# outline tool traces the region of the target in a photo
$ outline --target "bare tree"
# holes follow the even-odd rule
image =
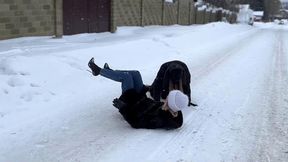
[[[235,5],[242,4],[250,4],[251,9],[259,11],[260,10],[264,11],[263,10],[263,6],[264,0],[205,0],[205,2],[212,4],[218,7],[222,7],[223,8],[232,10],[235,9]]]
[[[236,4],[250,4],[251,9],[259,11],[259,10],[263,10],[264,12],[264,20],[267,21],[268,21],[274,18],[274,16],[278,13],[281,6],[281,1],[279,0],[204,0],[204,1],[212,4],[218,7],[220,7],[231,10],[234,10]]]
[[[277,14],[279,12],[281,5],[281,4],[280,0],[264,0],[264,20],[267,21],[268,21],[274,18],[275,14]]]
[[[264,9],[264,0],[237,0],[239,4],[249,4],[251,9],[255,11],[263,11]]]
[[[231,6],[231,2],[232,4],[233,0],[203,0],[206,2],[218,7],[223,7],[221,8],[229,9]]]

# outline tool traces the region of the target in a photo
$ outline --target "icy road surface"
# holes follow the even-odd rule
[[[114,34],[107,33],[97,34],[85,34],[64,37],[63,39],[52,39],[48,37],[36,37],[22,38],[0,41],[0,162],[146,162],[243,162],[247,161],[276,162],[288,162],[288,27],[271,24],[257,24],[253,27],[242,25],[232,25],[221,23],[213,23],[201,26],[139,27],[122,27]],[[178,59],[184,61],[188,66],[192,74],[192,101],[198,104],[198,107],[184,110],[184,125],[178,130],[158,130],[132,129],[112,105],[112,100],[120,95],[120,85],[101,77],[95,77],[87,72],[87,63],[91,57],[95,57],[95,62],[101,66],[107,61],[113,69],[138,69],[143,75],[143,79],[146,84],[151,84],[161,64],[167,61]]]

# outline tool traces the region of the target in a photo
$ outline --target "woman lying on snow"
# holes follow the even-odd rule
[[[188,97],[179,90],[174,90],[170,91],[165,101],[164,102],[156,101],[151,99],[146,96],[147,88],[143,84],[141,74],[137,71],[129,71],[113,70],[109,68],[108,64],[104,64],[104,68],[101,68],[94,63],[94,57],[89,61],[88,65],[92,71],[92,74],[95,76],[101,75],[102,76],[121,83],[122,89],[122,94],[119,99],[117,98],[113,100],[113,105],[120,110],[119,111],[123,116],[128,123],[134,128],[143,128],[154,129],[156,128],[173,129],[181,127],[183,123],[183,118],[181,110],[182,109],[188,106]]]

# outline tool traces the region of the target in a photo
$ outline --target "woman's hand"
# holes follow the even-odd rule
[[[164,102],[163,107],[162,105],[162,110],[167,111],[169,111],[172,115],[173,117],[177,117],[178,116],[178,112],[174,112],[169,108],[167,100],[162,101]]]
[[[162,101],[165,103],[162,105],[162,110],[167,111],[169,110],[168,104],[167,100]]]
[[[166,100],[163,101],[164,103],[162,107],[162,110],[167,111],[169,111],[172,115],[174,118],[178,116],[178,112],[174,112],[170,109],[168,105],[168,101]]]

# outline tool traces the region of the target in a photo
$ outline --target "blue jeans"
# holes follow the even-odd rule
[[[142,92],[141,91],[143,87],[143,83],[141,75],[139,71],[133,70],[126,71],[118,70],[107,69],[103,68],[102,70],[101,68],[100,75],[102,76],[118,82],[121,82],[122,93],[130,89],[134,89],[138,92]]]

